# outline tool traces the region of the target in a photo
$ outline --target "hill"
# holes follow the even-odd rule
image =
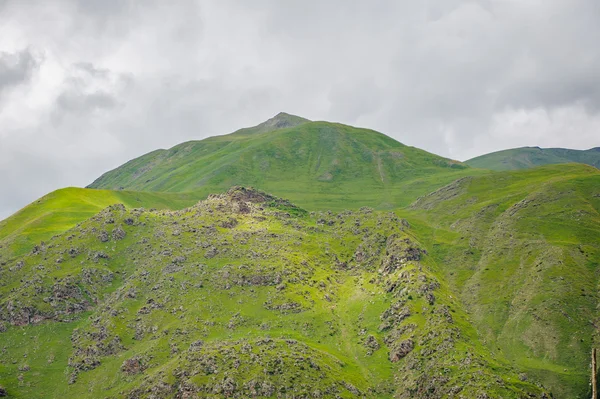
[[[36,243],[64,231],[91,216],[108,205],[120,203],[130,207],[181,209],[213,193],[223,191],[234,185],[252,185],[291,199],[302,206],[314,210],[339,210],[369,206],[381,209],[391,209],[408,204],[418,197],[463,175],[477,173],[464,165],[402,144],[380,133],[327,122],[312,122],[307,119],[284,113],[280,114],[256,126],[239,130],[232,134],[184,143],[169,150],[157,150],[133,160],[118,168],[105,174],[88,187],[94,190],[72,188],[59,190],[40,199],[6,220],[0,222],[0,258],[28,251]]]
[[[133,160],[114,170],[106,173],[88,187],[101,189],[172,192],[197,192],[205,194],[223,191],[234,185],[251,185],[293,200],[300,205],[312,209],[343,209],[351,204],[355,207],[367,205],[379,208],[393,208],[399,205],[407,205],[416,198],[463,175],[469,168],[463,164],[402,144],[391,138],[375,131],[326,122],[311,122],[284,114],[280,114],[272,119],[254,128],[240,130],[232,134],[183,143],[168,150],[155,151]],[[290,119],[297,121],[289,127]]]
[[[417,240],[406,221],[389,212],[358,211],[309,213],[286,201],[255,190],[236,188],[180,211],[145,211],[113,206],[0,268],[0,314],[3,348],[0,375],[8,393],[16,397],[158,398],[179,397],[415,398],[460,396],[471,398],[548,398],[544,389],[519,377],[520,370],[511,367],[499,352],[491,352],[480,341],[460,303],[436,273],[427,249]]]
[[[429,253],[453,291],[460,297],[485,343],[494,351],[501,352],[528,375],[544,383],[559,398],[588,398],[589,367],[591,347],[599,345],[597,310],[600,258],[600,171],[590,166],[570,164],[566,165],[550,165],[529,170],[504,172],[461,179],[421,198],[401,214],[411,222],[420,241],[428,243],[433,250]]]
[[[469,160],[464,163],[476,168],[489,169],[498,171],[530,168],[538,166],[550,164],[579,163],[587,164],[600,169],[600,147],[593,148],[588,150],[578,150],[558,148],[523,147],[490,153]]]
[[[199,199],[193,194],[151,193],[126,191],[92,190],[77,188],[65,188],[50,193],[32,203],[8,218],[0,222],[0,261],[3,254],[5,258],[11,255],[26,253],[32,249],[35,244],[48,239],[54,235],[65,231],[94,215],[109,205],[120,203],[132,208],[180,209],[195,203]]]
[[[50,194],[0,223],[0,336],[4,350],[0,354],[0,383],[15,397],[127,397],[274,397],[523,398],[569,398],[589,398],[589,351],[598,343],[597,318],[600,254],[600,170],[583,164],[545,165],[536,168],[498,172],[470,167],[402,144],[371,130],[280,114],[257,126],[147,154],[103,175],[88,189],[65,189]],[[257,190],[228,187],[236,184],[251,185],[274,192],[275,196]]]

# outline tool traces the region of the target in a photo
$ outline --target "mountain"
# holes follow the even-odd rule
[[[441,182],[429,180],[437,176],[446,184],[469,168],[465,165],[400,143],[389,137],[375,131],[326,122],[312,122],[285,114],[280,114],[255,128],[243,129],[231,134],[183,143],[168,150],[155,151],[128,162],[122,166],[103,175],[88,187],[100,189],[173,192],[197,192],[205,194],[224,191],[234,185],[250,185],[293,200],[301,206],[313,208],[323,204],[323,199],[328,198],[327,208],[342,209],[349,203],[359,206],[367,205],[379,208],[393,208],[399,204],[406,205],[419,196],[428,192],[430,187],[439,187]]]
[[[587,164],[600,169],[600,147],[593,148],[588,150],[578,150],[558,148],[523,147],[519,148],[495,152],[473,158],[465,162],[467,164],[473,167],[500,171],[507,170],[524,169],[549,164],[580,163]]]
[[[600,282],[600,171],[592,167],[578,164],[550,165],[528,170],[503,172],[461,179],[419,199],[401,214],[413,223],[419,241],[429,243],[432,249],[430,254],[437,262],[444,279],[461,299],[483,341],[494,350],[502,353],[529,376],[541,381],[559,398],[586,398],[589,379],[589,355],[591,348],[598,345],[598,286]]]
[[[235,133],[245,134],[264,133],[285,128],[295,127],[305,123],[312,122],[305,118],[285,113],[286,112],[280,112],[272,118],[256,126],[248,128],[242,128]]]
[[[129,207],[164,208],[175,210],[192,204],[212,193],[225,191],[233,185],[252,185],[290,199],[304,207],[314,210],[342,210],[349,207],[371,206],[380,209],[391,209],[410,204],[414,199],[462,176],[478,173],[461,164],[400,143],[380,133],[327,122],[312,122],[307,119],[280,112],[274,117],[256,126],[238,130],[233,134],[180,144],[169,150],[156,150],[103,175],[90,186],[93,190],[74,188],[59,190],[41,198],[9,218],[0,222],[0,257],[29,251],[34,245],[70,228],[111,204],[122,203]]]
[[[371,130],[280,114],[257,126],[147,154],[103,175],[88,189],[64,189],[47,195],[0,224],[0,384],[12,397],[167,398],[212,397],[527,398],[589,398],[589,354],[599,344],[598,317],[600,274],[600,169],[579,163],[540,166],[532,169],[497,171],[476,168],[407,146]]]
[[[16,397],[158,398],[207,397],[404,398],[461,397],[543,398],[545,390],[526,380],[498,353],[493,353],[481,343],[465,312],[444,281],[436,278],[434,264],[405,221],[390,212],[357,211],[308,213],[289,202],[255,190],[235,188],[180,211],[127,210],[124,206],[111,206],[85,222],[5,265],[0,271],[0,316],[4,349],[0,372],[8,392]]]
[[[89,190],[78,188],[65,188],[50,193],[27,206],[5,220],[0,221],[0,260],[10,255],[22,254],[31,250],[35,244],[48,239],[73,227],[78,223],[85,220],[110,205],[120,203],[132,208],[180,209],[193,204],[199,200],[193,194],[156,193],[102,190]]]
[[[372,206],[381,209],[392,209],[398,206],[407,205],[419,196],[450,182],[466,173],[476,173],[462,164],[410,147],[405,146],[386,136],[370,130],[323,122],[312,122],[307,119],[280,112],[274,117],[256,126],[239,130],[232,134],[181,144],[169,150],[157,150],[132,161],[104,175],[91,185],[95,190],[72,188],[59,190],[39,199],[9,218],[0,222],[0,259],[29,251],[34,245],[68,229],[90,217],[108,205],[122,203],[129,207],[164,208],[175,210],[192,204],[212,193],[224,191],[236,184],[253,185],[291,199],[302,206],[314,210],[342,210],[348,207]]]

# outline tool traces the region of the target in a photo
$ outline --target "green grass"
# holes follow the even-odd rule
[[[342,380],[371,397],[427,397],[438,389],[438,397],[450,396],[452,386],[463,387],[463,397],[476,397],[485,390],[491,397],[521,397],[527,393],[541,394],[538,384],[550,389],[556,398],[587,398],[589,351],[598,342],[597,315],[600,254],[600,171],[582,164],[561,164],[500,172],[473,168],[402,144],[377,132],[324,122],[311,122],[285,114],[255,127],[150,153],[102,176],[91,186],[110,189],[64,189],[47,195],[0,224],[0,320],[20,320],[15,307],[31,317],[50,317],[64,322],[10,328],[0,336],[8,351],[0,368],[0,383],[22,397],[120,397],[139,388],[141,398],[153,389],[158,396],[176,395],[159,389],[179,389],[182,383],[214,388],[204,396],[223,397],[215,386],[230,376],[242,388],[253,380],[303,390],[333,390],[342,397],[354,396]],[[182,209],[235,184],[254,186],[289,200],[309,211],[272,199],[249,214],[239,215],[222,196],[188,209]],[[409,262],[389,275],[380,271],[387,254],[386,240],[395,232],[429,253],[418,262]],[[548,163],[550,158],[535,158],[527,154],[470,164],[494,170],[494,162],[517,169]],[[380,330],[383,314],[395,304],[410,308],[411,315],[390,330]],[[390,363],[388,354],[402,339],[414,340],[414,351],[397,363]],[[254,286],[227,282],[280,274],[285,287],[279,290],[276,283]],[[124,360],[137,356],[148,366],[144,374],[129,376],[120,371]],[[109,235],[118,224],[128,232],[124,240],[101,243],[97,235],[105,229]],[[40,342],[30,363],[31,371],[18,371],[29,342]],[[382,347],[368,356],[361,331],[373,335]],[[434,290],[435,304],[430,306],[423,290],[423,281],[439,283]],[[52,302],[49,297],[77,286],[82,294]],[[176,255],[186,255],[180,271],[163,272]],[[187,352],[190,343],[203,339],[202,360]],[[101,361],[89,370],[75,373],[76,362],[93,359]],[[372,262],[359,265],[351,260],[358,249],[371,255]],[[220,371],[210,374],[198,369],[208,359],[214,359]],[[138,315],[150,298],[163,306]],[[289,302],[299,304],[299,313],[276,310]],[[101,351],[117,336],[122,346],[107,353]],[[68,310],[83,304],[87,312],[74,317]],[[45,371],[43,360],[54,354],[57,361]],[[408,220],[410,228],[388,213],[390,209]],[[220,227],[231,216],[239,223],[233,228]],[[321,374],[300,359],[313,358]],[[96,214],[111,204],[124,203],[128,209],[112,208]],[[43,239],[46,243],[36,255],[30,250]],[[132,211],[133,207],[158,208],[157,212]],[[213,245],[219,252],[213,257],[205,255]],[[123,223],[127,216],[137,221],[132,227]],[[258,342],[266,337],[274,341],[264,347]],[[253,349],[240,354],[246,343]],[[108,259],[93,256],[101,251]],[[387,346],[383,341],[396,333]],[[75,374],[75,384],[66,383]]]
[[[368,205],[383,208],[396,208],[399,200],[407,203],[436,185],[434,175],[447,182],[466,173],[467,167],[460,163],[437,156],[416,148],[406,146],[385,135],[369,130],[325,122],[308,122],[297,126],[261,133],[240,131],[233,134],[184,143],[170,149],[149,153],[105,174],[92,184],[92,188],[119,189],[124,188],[140,191],[185,192],[199,192],[204,194],[223,191],[234,185],[254,186],[293,200],[303,206],[319,205],[336,209],[349,204],[356,206]]]
[[[367,397],[383,398],[410,393],[419,396],[434,377],[440,394],[447,394],[457,385],[464,396],[475,397],[485,391],[493,397],[518,398],[529,393],[539,395],[541,390],[532,383],[519,381],[516,371],[500,353],[492,353],[479,339],[478,334],[447,283],[435,275],[435,259],[409,260],[383,273],[379,269],[394,256],[401,257],[421,247],[416,238],[393,213],[364,210],[337,214],[296,212],[288,216],[293,206],[270,199],[250,206],[249,212],[241,213],[235,196],[223,195],[178,212],[129,210],[114,206],[49,241],[45,248],[9,262],[0,272],[0,320],[16,321],[20,311],[28,313],[31,320],[41,317],[61,320],[25,327],[10,326],[2,335],[7,361],[0,367],[0,381],[14,397],[124,397],[128,395],[174,397],[184,385],[206,397],[228,396],[220,387],[228,378],[235,383],[236,397],[248,397],[251,381],[274,388],[262,397],[320,392],[325,397],[356,398],[356,389]],[[389,351],[405,339],[413,340],[415,348],[396,364],[389,361]],[[129,375],[121,370],[124,360],[136,358],[143,362],[145,373]],[[125,238],[102,242],[98,237],[103,230],[111,234],[118,226],[126,232]],[[371,334],[381,347],[370,354],[364,343]],[[90,313],[70,314],[64,310],[87,304]],[[395,315],[399,308],[410,309],[410,316],[394,322]],[[78,286],[66,296],[56,286]],[[426,292],[435,294],[435,304],[427,303]],[[202,339],[203,345],[190,351],[191,343]],[[238,222],[234,227],[220,227],[233,218]],[[281,306],[295,303],[299,306],[290,311]],[[406,240],[404,246],[394,247],[394,240]],[[108,258],[93,257],[98,251],[107,254]],[[360,260],[354,256],[359,250],[365,255]],[[10,273],[20,260],[24,265]],[[391,317],[391,325],[379,327]],[[207,255],[214,246],[219,252]]]
[[[147,193],[141,192],[101,190],[93,190],[77,188],[65,188],[53,192],[35,201],[10,217],[0,222],[0,243],[14,255],[22,254],[30,250],[36,244],[51,237],[56,234],[61,233],[73,227],[78,223],[85,220],[110,205],[122,203],[129,207],[138,207],[164,209],[180,209],[193,204],[200,199],[194,194]]]
[[[597,333],[593,325],[596,315],[598,277],[600,230],[600,172],[595,168],[574,164],[548,166],[524,171],[496,173],[465,180],[420,199],[404,214],[411,220],[421,220],[415,226],[423,241],[433,244],[432,256],[437,260],[438,268],[462,299],[485,343],[505,354],[515,365],[542,380],[558,397],[583,398],[587,395],[589,354],[593,345],[597,345]]]
[[[486,172],[469,168],[461,164],[400,143],[384,135],[371,130],[324,122],[312,122],[292,115],[280,114],[274,118],[253,128],[242,129],[230,135],[213,137],[200,141],[184,143],[169,150],[158,150],[131,161],[99,178],[90,187],[103,190],[63,189],[49,194],[0,223],[0,244],[9,247],[11,253],[21,254],[29,250],[38,242],[64,231],[91,216],[108,205],[122,203],[129,207],[180,209],[206,197],[211,193],[222,192],[235,185],[254,186],[289,200],[307,209],[318,210],[339,210],[368,206],[378,209],[394,209],[408,205],[417,198],[462,176],[482,174]]]
[[[594,148],[587,150],[576,150],[560,148],[523,147],[495,152],[476,157],[465,162],[472,167],[500,171],[508,170],[523,169],[550,164],[579,163],[587,164],[600,169],[600,147]]]

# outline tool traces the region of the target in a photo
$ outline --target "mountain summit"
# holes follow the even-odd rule
[[[275,130],[292,127],[298,126],[305,123],[311,122],[310,120],[294,115],[289,114],[284,112],[281,112],[264,122],[256,126],[239,130],[238,133],[244,132],[245,133],[263,133]]]
[[[591,166],[574,163],[503,172],[475,168],[405,145],[378,132],[330,122],[315,122],[282,113],[256,126],[149,153],[101,176],[91,187],[118,190],[66,189],[49,194],[0,223],[0,397],[161,398],[284,397],[347,398],[576,398],[589,397],[589,352],[598,345],[598,297],[600,254],[600,171]]]
[[[369,201],[358,204],[379,207],[394,201],[394,189],[407,191],[399,187],[417,179],[440,174],[453,174],[447,183],[456,178],[456,172],[467,169],[465,165],[401,143],[376,131],[327,122],[313,122],[297,116],[282,113],[254,127],[239,130],[231,134],[182,143],[170,149],[151,152],[106,173],[88,187],[95,188],[123,190],[177,192],[202,192],[207,194],[226,190],[233,185],[257,186],[280,196],[288,196],[301,191],[309,198],[318,198],[309,193],[321,193],[329,196],[334,203],[339,199],[354,195],[364,199],[364,190],[371,191],[374,195]],[[427,185],[422,182],[412,187],[421,195],[428,192]]]

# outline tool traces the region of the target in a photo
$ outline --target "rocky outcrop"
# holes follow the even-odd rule
[[[391,362],[396,362],[403,358],[414,349],[414,343],[411,339],[407,339],[393,345],[390,349],[390,353],[389,357]]]
[[[408,262],[413,261],[418,261],[421,259],[422,255],[428,253],[423,249],[421,248],[408,237],[401,237],[397,234],[393,234],[387,238],[385,256],[381,266],[380,273],[386,275],[392,273],[399,268]]]

